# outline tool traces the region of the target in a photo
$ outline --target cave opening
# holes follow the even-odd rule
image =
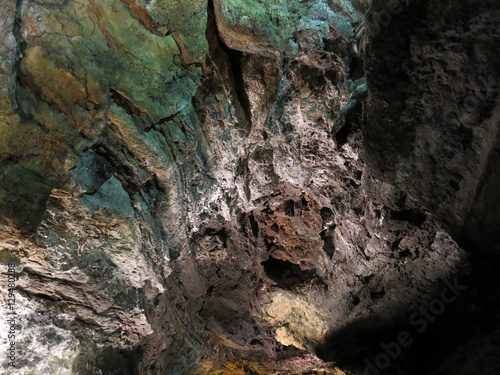
[[[287,216],[293,217],[295,214],[295,204],[293,200],[289,200],[285,202],[284,207],[284,211]]]
[[[300,285],[313,278],[316,274],[316,270],[302,270],[300,266],[289,261],[285,261],[271,257],[262,263],[266,275],[272,280],[277,283],[278,287],[285,289],[292,289]]]
[[[320,232],[320,236],[323,241],[323,250],[328,254],[330,258],[332,257],[335,251],[335,246],[333,238],[327,231],[328,230],[322,230],[324,231]]]
[[[411,210],[392,211],[389,217],[393,220],[400,221],[405,221],[420,228],[427,219],[427,215],[423,212],[419,210],[409,209]]]

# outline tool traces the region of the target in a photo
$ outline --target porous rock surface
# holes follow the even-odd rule
[[[470,283],[482,283],[483,273],[469,261],[470,254],[491,265],[498,251],[499,186],[498,5],[495,1],[370,1],[111,0],[107,1],[1,0],[0,73],[0,259],[3,267],[14,261],[17,271],[16,300],[19,317],[16,368],[1,367],[10,374],[362,374],[366,362],[380,351],[379,342],[392,340],[408,323],[408,317],[439,295],[447,281],[471,272]],[[460,339],[470,357],[457,360],[452,351],[414,365],[430,336],[405,351],[387,373],[489,373],[499,369],[490,361],[498,351],[489,335],[477,337],[490,348],[479,354],[468,341],[476,333],[470,328]],[[486,292],[453,307],[468,322],[486,316],[495,332],[494,304],[471,308]],[[8,343],[1,335],[2,353]]]

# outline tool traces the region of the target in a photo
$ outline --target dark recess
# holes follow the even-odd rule
[[[398,221],[405,221],[409,223],[418,227],[421,227],[426,220],[427,216],[424,212],[417,210],[403,210],[401,211],[392,211],[390,214],[390,219]]]
[[[291,216],[291,217],[295,215],[295,204],[293,200],[289,200],[285,202],[284,207],[284,211],[287,216]]]
[[[234,93],[238,102],[236,108],[243,110],[244,119],[240,123],[246,132],[251,129],[251,115],[250,102],[245,89],[245,84],[243,78],[242,64],[243,52],[231,49],[223,41],[218,31],[213,0],[209,0],[207,10],[208,19],[207,22],[207,39],[210,45],[210,53],[212,59],[220,60],[217,65],[222,66],[226,64],[229,65],[229,74],[233,85]]]
[[[106,375],[139,375],[137,364],[143,353],[142,347],[139,347],[132,351],[124,350],[108,347],[100,348],[94,343],[87,343],[85,351],[81,352],[77,359],[73,362],[72,372],[82,375],[96,375],[95,370],[99,369],[99,374]]]
[[[300,266],[288,261],[281,260],[270,257],[267,261],[262,262],[266,274],[271,280],[275,281],[280,288],[287,289],[291,289],[311,279],[316,274],[315,270],[302,270]]]
[[[330,257],[331,258],[333,256],[335,249],[333,238],[326,230],[323,230],[320,234],[321,238],[323,241],[323,249]]]

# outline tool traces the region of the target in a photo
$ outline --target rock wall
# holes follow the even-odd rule
[[[367,32],[372,43],[367,43],[365,65],[370,88],[370,96],[367,107],[368,123],[365,141],[369,155],[368,159],[372,173],[394,182],[408,194],[407,199],[433,210],[448,227],[459,241],[491,251],[498,251],[498,239],[486,229],[497,225],[496,219],[480,217],[476,207],[484,202],[485,189],[495,189],[491,168],[497,157],[499,109],[498,84],[499,80],[497,43],[499,35],[496,26],[499,20],[497,3],[489,1],[478,3],[472,1],[459,4],[447,1],[433,2],[408,1],[394,9],[386,1],[374,1],[369,18],[373,25]],[[498,201],[491,202],[491,213],[498,211]]]
[[[391,338],[407,326],[409,316],[440,294],[446,282],[474,269],[465,250],[479,254],[496,254],[498,132],[497,11],[494,2],[466,3],[411,1],[239,1],[235,0],[171,1],[86,0],[82,2],[19,0],[14,3],[0,0],[4,13],[0,19],[2,63],[0,71],[0,255],[3,278],[9,263],[16,264],[17,365],[1,364],[9,374],[360,374],[378,350],[380,341]],[[408,374],[425,341],[406,351],[386,373]],[[7,291],[2,288],[1,332],[6,332]]]

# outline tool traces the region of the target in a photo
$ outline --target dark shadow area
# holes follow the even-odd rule
[[[332,235],[328,234],[328,230],[324,230],[320,232],[321,239],[323,240],[323,250],[328,254],[330,258],[332,257],[335,251],[335,246]]]
[[[141,346],[135,350],[120,350],[115,348],[107,347],[102,348],[93,343],[89,342],[82,345],[82,350],[78,357],[74,362],[72,368],[72,372],[82,375],[94,375],[98,373],[104,375],[139,375],[137,364],[143,353]]]
[[[242,64],[243,52],[231,49],[222,43],[221,45],[227,56],[228,57],[234,82],[234,88],[237,95],[239,101],[245,113],[247,119],[250,121],[251,115],[250,101],[247,95],[245,88],[245,84],[243,78]]]
[[[284,212],[286,215],[291,217],[295,215],[295,204],[293,200],[289,200],[285,202],[284,207]]]
[[[497,269],[500,262],[500,254],[477,254],[471,255],[469,275],[460,279],[460,283],[468,287],[459,298],[451,304],[447,305],[446,310],[430,325],[428,330],[418,337],[411,349],[408,375],[417,375],[421,374],[438,375],[500,374],[500,274]]]
[[[477,244],[482,252],[500,252],[500,200],[498,196],[500,189],[500,132],[496,140],[495,149],[490,153],[488,165],[480,184],[468,218],[460,236],[461,240],[470,244]]]
[[[249,215],[248,218],[251,230],[252,233],[254,238],[257,238],[259,233],[259,227],[258,223],[255,219],[253,215]]]
[[[276,348],[276,356],[278,360],[284,360],[302,355],[307,354],[307,351],[298,348],[294,346],[288,346],[279,344]]]
[[[500,274],[498,270],[500,255],[494,254],[474,254],[470,260],[470,266],[468,270],[436,285],[436,292],[421,307],[414,307],[394,316],[389,313],[385,315],[374,314],[352,322],[328,334],[325,345],[318,347],[315,353],[325,361],[334,361],[341,367],[357,374],[370,375],[459,375],[482,374],[487,375],[500,374],[500,293]],[[435,301],[445,301],[442,296],[446,288],[445,297],[450,300],[443,303]],[[386,311],[391,312],[391,308],[387,307]]]
[[[290,262],[277,259],[271,257],[266,261],[262,262],[266,274],[269,278],[277,283],[280,288],[287,289],[291,289],[313,278],[315,274],[315,270],[302,270],[299,265]]]
[[[427,216],[423,211],[418,210],[410,209],[412,210],[391,211],[390,216],[391,220],[401,221],[405,221],[415,226],[420,227],[426,221]]]
[[[3,222],[10,221],[22,230],[29,233],[35,230],[42,220],[46,209],[46,204],[53,186],[49,181],[17,164],[10,160],[4,159],[0,161],[0,220]]]
[[[326,339],[326,344],[321,346],[316,349],[316,354],[323,360],[328,362],[332,361],[338,364],[341,368],[349,370],[357,374],[363,374],[366,366],[365,360],[373,361],[373,358],[383,351],[380,346],[381,343],[388,343],[397,340],[398,333],[407,330],[404,320],[397,320],[393,319],[389,316],[385,316],[373,314],[373,315],[353,321],[347,325],[329,333]],[[399,372],[386,369],[383,374],[401,374]]]
[[[218,92],[225,92],[224,86],[229,90],[234,103],[239,121],[237,125],[247,132],[251,130],[251,115],[250,102],[245,89],[245,84],[243,78],[242,64],[243,52],[231,49],[227,46],[222,39],[219,32],[216,18],[213,0],[209,0],[207,4],[207,27],[205,35],[209,45],[209,55],[207,61],[208,70],[205,74],[204,83],[198,90],[198,98],[195,98],[195,102],[202,101],[204,96],[206,97]]]
[[[463,274],[449,280],[443,280],[438,283],[428,299],[417,306],[386,306],[381,313],[374,313],[351,322],[346,325],[328,333],[325,344],[318,347],[315,353],[323,360],[336,362],[340,367],[356,374],[371,375],[412,375],[431,374],[447,355],[457,355],[461,336],[466,341],[471,335],[470,327],[472,323],[481,321],[482,317],[470,312],[472,305],[478,303],[479,299],[472,302],[477,292],[478,281],[474,282]],[[459,372],[433,372],[435,375],[455,374]],[[492,303],[488,308],[492,313],[498,304]],[[455,290],[451,286],[459,285],[457,295],[453,294]],[[444,289],[447,302],[442,298]],[[477,372],[463,372],[459,374],[471,374]],[[461,290],[464,286],[468,286],[465,290]],[[500,285],[495,290],[500,290]]]
[[[348,142],[348,138],[353,131],[352,121],[353,115],[349,115],[351,116],[342,117],[342,118],[339,122],[341,127],[335,134],[335,140],[339,149],[343,146]],[[361,109],[361,104],[359,104],[358,112],[357,113],[359,119],[359,113]]]

